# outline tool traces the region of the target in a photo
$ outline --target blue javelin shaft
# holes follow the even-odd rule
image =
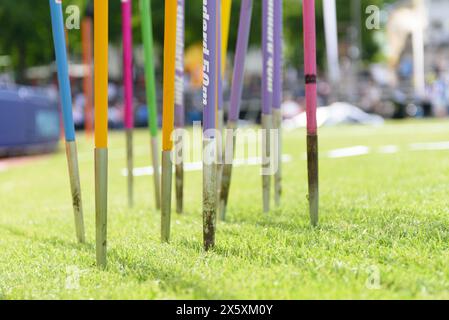
[[[72,103],[71,90],[69,78],[68,58],[67,57],[62,8],[61,0],[49,0],[50,4],[53,36],[58,73],[58,78],[61,101],[62,106],[63,120],[66,141],[75,141],[75,133],[72,109]]]

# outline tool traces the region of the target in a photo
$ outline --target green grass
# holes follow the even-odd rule
[[[284,153],[292,155],[293,161],[284,165],[284,193],[282,206],[267,215],[261,213],[261,179],[258,166],[235,168],[230,199],[228,221],[218,225],[216,249],[209,253],[202,251],[201,172],[186,172],[186,212],[184,216],[172,214],[172,239],[170,244],[160,244],[160,217],[153,204],[152,177],[136,177],[136,208],[127,209],[126,180],[120,173],[125,164],[124,150],[125,136],[121,133],[113,133],[110,142],[110,173],[108,267],[102,272],[95,267],[93,154],[92,143],[83,136],[78,136],[85,216],[88,244],[78,245],[75,240],[65,155],[62,149],[59,153],[0,173],[0,298],[7,299],[273,299],[378,299],[449,298],[449,150],[431,151],[410,151],[409,143],[449,141],[449,122],[437,121],[414,122],[390,123],[382,127],[362,127],[356,126],[325,128],[320,131],[321,214],[319,227],[314,229],[309,224],[306,195],[307,191],[305,152],[305,132],[301,130],[285,133]],[[327,151],[357,145],[368,145],[374,152],[368,155],[338,159],[326,158]],[[149,141],[146,130],[136,133],[136,167],[149,165]],[[396,145],[401,148],[397,154],[381,154],[375,150],[383,145]],[[69,286],[74,274],[78,274],[80,286]],[[379,286],[371,286],[366,283],[377,278]]]

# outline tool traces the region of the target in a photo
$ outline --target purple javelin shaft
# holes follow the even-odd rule
[[[185,0],[177,0],[177,23],[176,46],[176,55],[175,78],[175,127],[180,128],[184,127],[185,121],[184,91],[184,45],[185,11]]]
[[[282,66],[283,68],[282,59],[283,37],[282,26],[283,28],[283,21],[282,6],[283,0],[275,0],[274,3],[274,65],[273,88],[273,108],[277,109],[281,109],[282,99]]]
[[[274,0],[263,0],[262,5],[262,21],[263,19],[262,28],[263,62],[262,85],[262,113],[269,116],[272,112],[273,86],[273,48],[274,50],[273,41],[273,24],[274,4]]]
[[[217,69],[219,65],[218,63],[217,46],[217,24],[218,20],[217,13],[217,3],[219,6],[219,0],[203,0],[203,106],[204,110],[203,115],[203,130],[208,133],[209,137],[213,137],[212,129],[216,129],[216,115],[217,93]]]
[[[234,61],[235,67],[234,67],[232,84],[230,101],[229,120],[236,122],[239,117],[241,101],[241,98],[243,90],[244,70],[247,51],[253,4],[253,0],[242,0],[240,12],[240,18],[236,50]]]
[[[218,106],[218,110],[222,110],[223,108],[223,93],[222,64],[222,53],[221,46],[222,42],[221,21],[221,5],[220,3],[217,7],[217,16],[218,20],[217,27],[220,28],[217,32],[217,41],[218,45],[217,50],[218,62],[217,79],[218,83],[217,85],[218,93],[217,100]]]

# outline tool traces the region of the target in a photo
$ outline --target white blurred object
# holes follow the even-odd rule
[[[343,124],[353,124],[376,125],[384,125],[384,120],[381,116],[367,113],[355,106],[348,103],[341,102],[337,102],[325,107],[321,107],[317,109],[317,123],[319,127],[324,126],[333,126]],[[287,129],[305,128],[307,124],[306,112],[303,112],[295,116],[284,121],[283,127]]]
[[[386,27],[387,35],[389,64],[392,69],[396,68],[400,60],[401,55],[405,48],[409,35],[411,35],[412,41],[413,57],[414,87],[416,96],[423,98],[425,93],[425,61],[424,50],[425,42],[424,33],[428,26],[428,12],[425,11],[424,0],[412,0],[412,6],[399,7],[391,13]]]
[[[370,73],[372,77],[375,82],[381,85],[386,86],[396,80],[394,78],[395,76],[387,66],[380,64],[373,64],[369,66],[370,70]]]
[[[300,104],[293,100],[287,100],[283,102],[281,107],[282,113],[284,119],[289,119],[294,117],[303,112],[303,109],[302,109]]]
[[[338,49],[338,35],[337,20],[336,5],[335,0],[323,0],[323,10],[325,30],[326,50],[327,54],[328,72],[329,78],[332,83],[337,83],[340,79],[340,71]]]

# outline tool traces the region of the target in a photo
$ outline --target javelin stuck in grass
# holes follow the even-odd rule
[[[175,148],[176,160],[175,172],[176,180],[176,210],[179,214],[183,213],[184,170],[183,151],[184,147],[183,134],[183,129],[185,124],[184,89],[184,32],[185,24],[184,20],[185,14],[185,0],[177,0],[178,3],[176,35],[176,59],[175,82],[175,125],[176,129],[180,129],[180,134],[176,136]]]
[[[220,1],[216,0],[212,1],[203,0],[203,32],[204,36],[203,45],[203,61],[204,65],[203,76],[203,177],[203,238],[205,251],[213,248],[215,244],[216,214],[217,208],[217,141],[216,132],[217,126],[218,82],[219,70],[221,64],[219,60],[219,56],[220,44],[218,43],[220,28]]]
[[[263,210],[266,214],[270,209],[271,173],[268,172],[271,170],[271,145],[270,140],[272,125],[272,113],[273,91],[273,49],[274,6],[274,0],[263,0],[262,5],[262,46],[263,60],[262,83],[262,169],[263,204]]]
[[[315,0],[303,0],[304,20],[303,18],[304,30],[304,65],[305,75],[306,97],[307,129],[307,151],[308,173],[308,184],[309,192],[308,196],[310,216],[312,225],[316,226],[318,222],[319,196],[318,175],[318,147],[317,126],[316,113],[317,101],[316,46],[315,6]]]
[[[61,99],[66,146],[66,153],[67,157],[70,181],[75,221],[75,226],[77,239],[81,243],[85,242],[85,236],[83,216],[81,192],[79,172],[77,150],[75,138],[74,122],[72,112],[72,103],[68,63],[64,32],[63,16],[62,11],[62,5],[60,1],[54,0],[50,0],[50,5],[52,24],[55,52],[57,63],[59,87]]]
[[[151,149],[153,170],[154,174],[153,178],[154,182],[155,200],[156,208],[159,210],[161,206],[160,183],[159,156],[160,154],[158,136],[158,124],[157,101],[155,78],[154,63],[153,54],[154,56],[153,43],[152,10],[150,0],[140,0],[140,11],[142,22],[142,31],[144,47],[145,73],[146,95],[147,100],[148,118],[151,140]]]
[[[253,4],[253,0],[242,0],[240,11],[239,23],[236,50],[234,62],[234,68],[232,81],[230,103],[228,119],[224,152],[223,158],[225,159],[222,175],[222,184],[220,192],[220,216],[222,220],[225,220],[228,199],[233,166],[232,161],[234,158],[236,137],[235,137],[240,110],[243,88],[244,72],[251,22]]]
[[[282,50],[283,34],[282,30],[283,26],[282,19],[282,9],[283,1],[279,0],[274,2],[274,40],[273,87],[273,128],[277,133],[277,141],[274,149],[275,153],[272,159],[277,163],[277,169],[274,175],[274,201],[276,206],[280,205],[282,190],[282,111],[281,107],[282,103]]]
[[[172,184],[172,171],[173,167],[172,158],[173,143],[172,138],[172,134],[174,130],[174,115],[175,93],[175,70],[176,48],[176,35],[177,13],[177,0],[165,0],[164,53],[163,95],[163,139],[162,162],[162,183],[161,226],[161,240],[168,243],[170,236],[171,206]]]
[[[128,172],[127,176],[128,180],[128,203],[129,207],[133,207],[133,129],[134,125],[133,90],[133,79],[132,72],[133,54],[131,18],[132,14],[132,0],[122,0],[122,26],[123,48],[123,70],[124,92],[124,104],[125,108],[124,113],[124,122],[126,134],[126,144],[127,166]]]
[[[219,207],[222,182],[222,176],[224,161],[223,154],[224,156],[224,150],[223,146],[224,142],[223,130],[224,124],[224,115],[223,84],[225,80],[226,63],[229,32],[229,27],[231,15],[232,1],[230,0],[222,0],[220,8],[219,23],[221,27],[221,32],[218,33],[218,43],[222,46],[218,52],[219,55],[218,60],[220,64],[220,68],[218,70],[218,93],[217,99],[218,105],[217,118],[218,120],[217,125],[218,131],[220,134],[217,147],[217,204]],[[218,206],[216,210],[220,210]]]
[[[95,92],[94,97],[95,103],[95,192],[96,214],[96,253],[97,267],[106,268],[107,234],[107,204],[108,182],[108,14],[109,0],[94,0],[95,23],[94,24],[94,52]]]
[[[216,193],[217,199],[216,203],[218,206],[218,199],[220,191],[221,183],[221,177],[223,158],[223,142],[222,137],[224,117],[223,103],[224,103],[223,97],[222,58],[222,53],[221,48],[222,42],[222,36],[221,32],[217,33],[217,37],[216,42],[220,45],[220,49],[217,49],[217,60],[219,65],[216,70],[217,70],[217,82],[216,105],[216,129],[218,135],[215,140],[217,144],[217,150],[216,174]],[[217,6],[217,18],[219,19],[216,24],[217,24],[217,29],[218,31],[218,26],[223,27],[222,23],[221,8],[222,10],[221,1]],[[217,215],[214,216],[217,218]]]

